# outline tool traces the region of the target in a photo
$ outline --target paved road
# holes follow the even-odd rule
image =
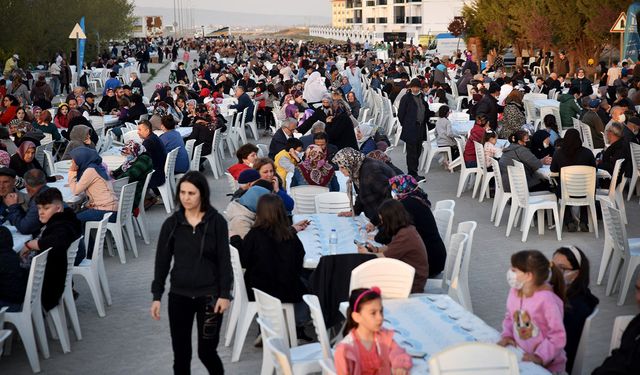
[[[148,310],[151,301],[150,286],[153,276],[153,263],[159,229],[166,216],[163,206],[154,206],[149,213],[151,240],[150,246],[138,241],[139,258],[133,259],[131,254],[127,253],[127,264],[121,265],[116,257],[106,257],[106,266],[113,297],[113,305],[109,307],[105,318],[98,317],[85,282],[76,278],[76,285],[80,295],[77,303],[84,339],[78,342],[72,337],[72,353],[63,354],[58,342],[50,340],[51,358],[40,362],[44,374],[171,374],[172,356],[166,307],[163,306],[161,321],[157,322],[149,318]],[[494,327],[499,328],[503,317],[507,291],[505,274],[509,266],[510,254],[518,250],[536,248],[550,256],[560,243],[555,240],[555,232],[547,230],[544,236],[538,236],[536,230],[531,230],[527,243],[521,243],[519,231],[515,229],[510,238],[505,238],[506,216],[501,227],[495,228],[489,221],[491,201],[480,203],[470,198],[470,192],[466,192],[456,202],[455,226],[460,221],[475,220],[479,224],[475,235],[470,272],[470,285],[474,312]],[[614,316],[638,313],[631,291],[624,306],[616,306],[617,295],[604,297],[604,286],[593,286],[592,291],[601,300],[600,313],[593,323],[586,369],[590,372],[607,354]],[[230,363],[230,349],[220,345],[219,351],[228,374],[253,375],[260,369],[262,350],[253,347],[252,342],[258,333],[255,324],[250,331],[241,362]],[[432,202],[443,199],[454,199],[459,174],[446,172],[434,164],[428,178],[428,193]],[[573,244],[584,250],[592,264],[592,280],[595,280],[603,246],[602,223],[600,227],[601,239],[589,233],[563,233],[563,244]],[[25,353],[19,340],[14,340],[13,355],[0,359],[0,373],[13,374],[31,374]],[[228,185],[224,179],[216,180],[207,172],[212,194],[212,204],[222,211],[228,202]],[[630,224],[640,222],[637,197],[627,205]],[[145,92],[151,95],[154,83],[167,80],[168,72],[165,68],[150,84],[145,85]],[[392,156],[393,162],[403,170],[406,164],[400,147]],[[192,368],[194,374],[207,374],[195,355]],[[640,236],[640,228],[631,224],[627,229],[630,236]],[[228,158],[224,163],[227,168],[235,161]],[[268,143],[268,139],[261,139],[260,143]]]

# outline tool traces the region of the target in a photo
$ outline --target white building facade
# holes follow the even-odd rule
[[[310,28],[310,35],[342,40],[349,38],[353,41],[382,41],[384,32],[407,32],[407,42],[413,39],[415,44],[419,42],[420,36],[435,35],[448,32],[448,26],[455,16],[460,16],[463,5],[470,0],[346,0],[345,8],[347,12],[346,19],[346,27],[339,25],[332,25],[332,27],[316,27]]]

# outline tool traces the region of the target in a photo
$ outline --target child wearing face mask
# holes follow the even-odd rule
[[[562,271],[566,287],[566,300],[564,318],[564,324],[566,332],[567,342],[565,349],[567,356],[567,361],[566,372],[571,373],[575,357],[585,321],[589,315],[591,315],[599,303],[598,298],[593,295],[589,289],[590,269],[590,264],[588,259],[584,253],[578,248],[574,246],[568,246],[557,249],[553,256],[553,263]]]
[[[334,357],[336,372],[339,375],[381,374],[407,375],[412,366],[411,357],[393,339],[394,332],[382,327],[384,317],[380,289],[376,287],[368,289],[356,289],[351,292],[347,314],[347,320],[344,331],[344,338],[336,347]]]
[[[525,250],[513,254],[511,258],[511,267],[507,273],[507,280],[511,288],[507,300],[505,317],[503,321],[503,331],[498,345],[505,346],[511,345],[516,346],[524,351],[522,360],[533,362],[544,367],[556,375],[564,373],[567,359],[564,349],[566,342],[566,335],[563,320],[565,289],[562,272],[539,251],[535,250]]]

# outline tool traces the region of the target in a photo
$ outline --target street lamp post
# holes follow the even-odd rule
[[[205,26],[203,25],[201,25],[202,31],[202,37],[204,40],[205,36]]]

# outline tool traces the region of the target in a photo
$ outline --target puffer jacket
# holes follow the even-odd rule
[[[576,118],[580,114],[581,110],[576,101],[573,95],[567,94],[561,94],[558,99],[560,102],[560,106],[559,108],[562,126],[564,128],[568,128],[573,127],[573,123],[572,118]]]

